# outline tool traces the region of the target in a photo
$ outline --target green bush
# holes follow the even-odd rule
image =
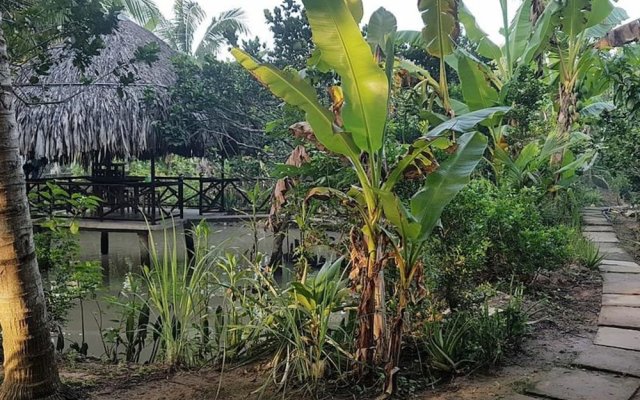
[[[434,277],[437,288],[452,308],[473,301],[474,289],[483,282],[511,281],[512,276],[518,282],[530,282],[539,271],[557,269],[572,260],[572,250],[569,244],[573,229],[563,225],[552,226],[545,224],[541,211],[546,197],[534,189],[509,190],[498,188],[487,180],[479,179],[470,183],[447,208],[442,217],[442,228],[428,247],[425,256],[425,264]]]

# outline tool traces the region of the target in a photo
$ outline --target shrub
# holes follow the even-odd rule
[[[447,208],[442,217],[442,229],[426,250],[425,263],[434,276],[437,288],[452,308],[472,301],[475,287],[484,282],[497,282],[514,278],[519,282],[530,282],[541,270],[551,270],[561,267],[573,259],[569,244],[573,229],[563,225],[553,226],[546,225],[541,213],[544,196],[535,189],[508,190],[498,188],[487,180],[479,179],[470,183]]]

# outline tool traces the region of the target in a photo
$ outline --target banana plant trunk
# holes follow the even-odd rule
[[[397,372],[399,371],[400,359],[402,347],[402,340],[403,334],[405,313],[408,302],[408,294],[406,289],[400,289],[399,294],[398,308],[390,330],[389,344],[387,362],[385,366],[385,385],[384,390],[386,395],[391,395],[396,393],[397,385]]]
[[[3,32],[0,26],[0,172],[0,266],[0,326],[2,333],[4,356],[4,379],[0,388],[0,400],[62,399],[61,386],[56,366],[53,345],[48,327],[42,282],[35,255],[32,226],[29,212],[24,175],[18,149],[18,135],[11,91],[11,78],[6,43]]]
[[[362,289],[358,311],[358,333],[356,341],[357,351],[356,356],[359,372],[361,376],[371,371],[371,367],[382,366],[386,362],[387,344],[386,304],[383,265],[383,257],[384,251],[381,239],[351,251],[360,252],[359,258],[365,265],[358,266],[360,273],[359,281]],[[366,249],[366,253],[361,250]]]
[[[559,108],[557,121],[558,139],[562,142],[566,142],[569,138],[572,126],[576,120],[577,97],[571,85],[565,85],[561,84],[559,94]],[[555,165],[560,165],[564,156],[564,151],[559,151],[552,156],[551,164]]]

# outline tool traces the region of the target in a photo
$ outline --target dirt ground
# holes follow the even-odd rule
[[[520,391],[528,385],[535,374],[555,366],[568,365],[579,351],[587,347],[595,334],[596,321],[600,306],[601,281],[598,272],[571,266],[564,271],[540,277],[537,286],[544,289],[532,290],[529,295],[531,306],[531,328],[520,352],[510,357],[498,368],[491,371],[475,371],[472,375],[456,377],[446,383],[440,383],[430,390],[422,390],[410,395],[403,395],[399,398],[446,400],[474,400],[499,399],[506,395]],[[259,391],[264,381],[257,366],[238,368],[222,373],[214,369],[207,368],[196,371],[182,371],[171,373],[159,367],[142,366],[108,365],[97,362],[67,362],[60,368],[63,380],[83,393],[85,398],[99,400],[113,399],[142,400],[176,400],[251,399],[259,397]],[[363,399],[368,397],[342,394],[328,393],[322,397],[326,399]],[[285,396],[281,393],[267,392],[261,397],[265,399],[295,398],[302,400],[302,395]]]
[[[617,236],[620,241],[620,244],[628,253],[633,254],[636,260],[640,260],[640,214],[637,216],[631,216],[627,210],[622,209],[618,211],[613,209],[610,215],[612,219],[614,228]]]

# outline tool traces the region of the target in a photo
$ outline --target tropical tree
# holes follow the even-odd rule
[[[18,148],[18,133],[14,110],[10,62],[4,28],[8,26],[14,32],[20,29],[15,24],[25,20],[25,16],[40,16],[39,27],[56,20],[53,16],[64,16],[75,23],[54,26],[44,31],[51,35],[60,34],[77,40],[65,43],[68,50],[76,52],[78,65],[83,65],[84,56],[89,57],[100,49],[99,35],[113,29],[117,21],[115,10],[103,15],[103,5],[96,1],[56,1],[41,1],[33,4],[18,1],[2,2],[0,8],[0,167],[3,172],[0,177],[0,294],[0,325],[3,335],[4,365],[4,379],[0,388],[0,398],[9,400],[56,399],[65,398],[58,375],[49,329],[42,282],[35,254],[31,221],[26,193],[25,180]],[[40,66],[40,71],[46,71],[46,66]]]
[[[236,8],[221,12],[219,15],[213,17],[205,32],[204,37],[197,43],[194,35],[206,18],[206,13],[196,0],[176,0],[173,7],[174,13],[173,19],[161,21],[158,28],[158,33],[175,49],[189,55],[201,58],[207,55],[215,55],[226,41],[237,39],[237,35],[248,33],[249,29],[244,22],[245,14],[242,9]]]
[[[308,21],[301,4],[294,0],[283,0],[282,4],[276,7],[272,10],[264,10],[265,16],[268,26],[273,35],[274,41],[273,49],[269,53],[269,60],[279,67],[283,67],[288,65],[300,69],[306,67],[306,62],[312,50],[313,44],[311,40],[311,31]]]
[[[316,188],[310,191],[306,201],[319,197],[336,196],[353,209],[360,219],[360,226],[354,227],[351,233],[351,277],[361,297],[358,309],[359,324],[355,358],[363,374],[372,366],[385,365],[387,379],[386,392],[394,391],[409,291],[422,274],[421,252],[444,208],[464,186],[483,155],[487,138],[473,130],[474,126],[504,112],[507,108],[484,109],[440,124],[419,140],[406,148],[406,154],[387,171],[384,145],[391,85],[393,81],[393,62],[384,69],[379,66],[380,55],[371,51],[384,47],[387,58],[393,60],[392,46],[395,35],[395,17],[384,11],[377,13],[369,24],[369,30],[376,32],[369,44],[363,37],[358,24],[362,17],[362,2],[347,0],[303,0],[316,48],[312,61],[321,69],[334,71],[341,79],[341,86],[330,87],[332,106],[328,109],[321,104],[313,87],[294,71],[282,71],[269,64],[261,64],[240,49],[231,52],[241,64],[276,95],[286,102],[303,110],[317,140],[327,150],[348,160],[357,175],[359,184],[345,193],[332,188]],[[391,323],[387,322],[384,280],[383,272],[389,261],[398,268],[399,276],[396,288],[398,309]],[[425,183],[406,206],[393,191],[408,169],[414,169],[426,175]],[[435,157],[436,149],[446,149],[452,154],[440,166]],[[451,132],[463,133],[455,140],[449,137]]]

